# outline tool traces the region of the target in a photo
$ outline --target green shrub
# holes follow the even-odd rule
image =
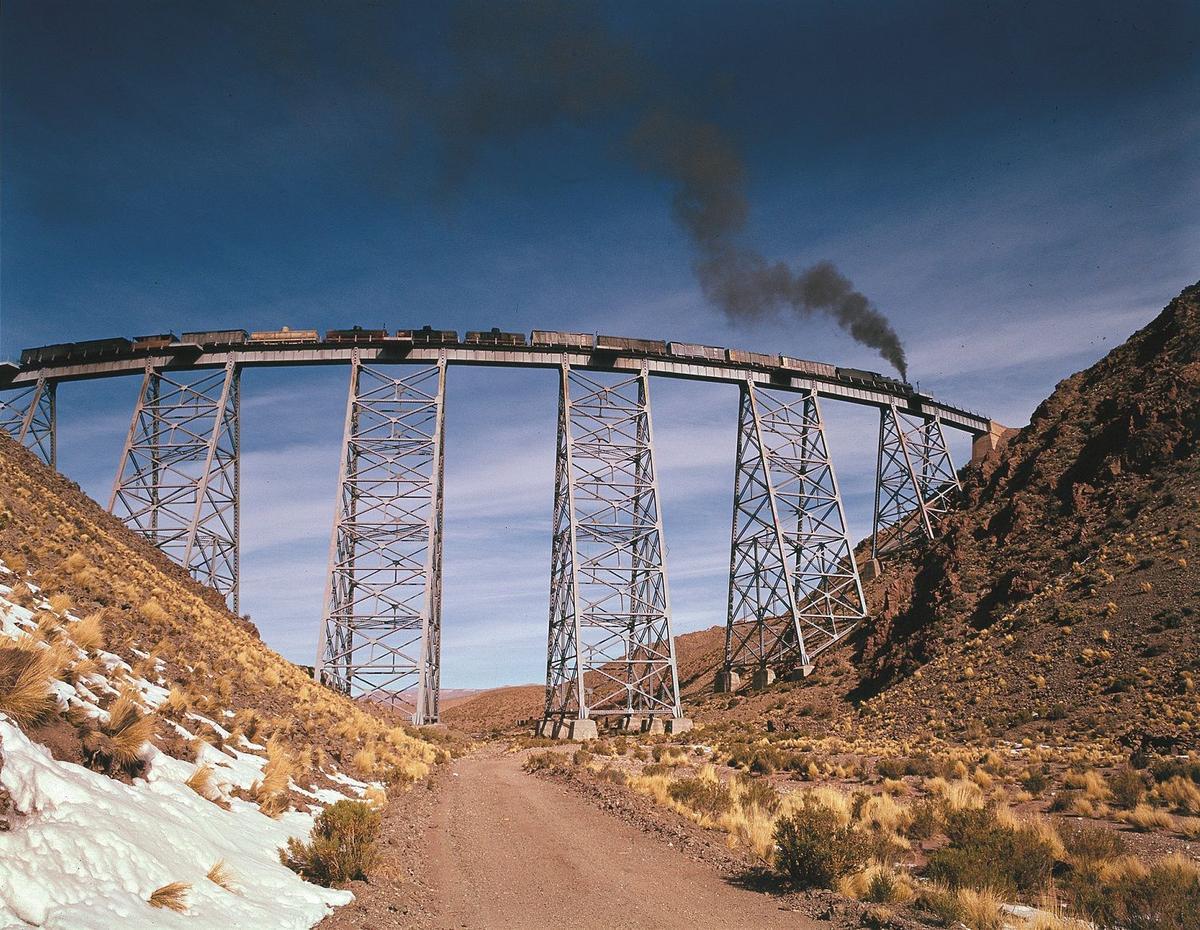
[[[1028,773],[1022,780],[1022,787],[1032,795],[1036,797],[1041,795],[1049,785],[1049,780],[1045,765],[1041,767],[1030,769]]]
[[[523,765],[524,772],[531,773],[547,770],[552,770],[562,766],[565,761],[561,753],[546,750],[530,754],[526,759]]]
[[[1002,893],[1039,891],[1047,885],[1055,864],[1055,849],[1032,827],[1011,828],[998,822],[992,810],[963,809],[946,813],[946,831],[950,843],[931,854],[926,874],[933,880],[943,882],[953,887],[990,888]]]
[[[775,814],[779,809],[781,801],[778,792],[770,783],[762,779],[746,778],[741,778],[739,782],[741,789],[741,797],[740,802],[743,808],[756,807],[761,811],[768,814]]]
[[[862,836],[848,826],[843,826],[834,812],[809,800],[789,816],[781,818],[776,824],[774,837],[776,845],[775,868],[788,882],[800,888],[821,887],[831,889],[838,879],[860,868],[865,863],[868,853]]]
[[[290,837],[286,849],[280,849],[280,861],[306,879],[325,886],[366,878],[377,858],[376,840],[381,820],[381,814],[363,802],[342,800],[325,809],[317,818],[307,843]]]
[[[580,748],[575,751],[572,757],[572,763],[576,766],[585,766],[593,760],[593,754],[588,749]]]
[[[684,778],[672,782],[668,789],[668,793],[673,800],[705,816],[715,818],[732,809],[733,799],[729,788],[723,782],[698,778]]]
[[[1125,842],[1119,833],[1101,826],[1082,822],[1066,822],[1059,831],[1070,858],[1076,863],[1095,863],[1117,858],[1125,853]]]
[[[909,837],[919,841],[929,839],[937,832],[941,824],[941,805],[933,799],[921,799],[910,806],[911,820],[903,832]]]

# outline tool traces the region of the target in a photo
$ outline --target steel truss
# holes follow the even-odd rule
[[[933,539],[960,486],[943,433],[940,416],[928,417],[901,412],[894,404],[881,410],[880,432],[875,509],[872,545],[873,556],[879,558],[894,554],[921,538]]]
[[[0,427],[9,433],[12,437],[35,453],[41,460],[52,468],[56,467],[56,382],[47,380],[43,374],[33,385],[18,392],[6,400],[0,401]]]
[[[317,667],[318,679],[348,695],[369,697],[410,713],[418,726],[438,721],[439,705],[444,470],[443,466],[445,359],[400,378],[362,364],[356,351],[353,361]]]
[[[834,469],[829,455],[817,393],[777,395],[746,381],[741,388],[735,482],[725,663],[727,673],[749,669],[773,675],[780,666],[809,666],[816,656],[850,632],[865,617],[865,602]]]
[[[235,613],[239,611],[240,447],[239,408],[239,370],[232,359],[220,370],[171,374],[147,365],[108,509],[134,531],[148,539],[201,582],[220,592]]]
[[[676,661],[672,632],[663,529],[655,467],[647,370],[615,380],[573,370],[564,362],[561,372],[552,550],[545,720],[582,720],[603,716],[682,718]]]

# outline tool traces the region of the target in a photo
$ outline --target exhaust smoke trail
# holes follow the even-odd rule
[[[739,241],[749,217],[744,160],[732,141],[716,126],[687,115],[646,91],[663,83],[653,80],[653,70],[635,51],[614,39],[593,8],[559,0],[534,0],[505,4],[466,0],[457,6],[451,25],[450,47],[461,77],[452,92],[441,99],[436,118],[446,150],[446,182],[455,185],[489,141],[555,125],[583,125],[632,112],[634,126],[624,134],[619,150],[641,170],[664,180],[674,188],[673,214],[695,251],[694,268],[706,298],[734,321],[752,321],[790,315],[802,318],[824,315],[858,342],[875,350],[907,378],[905,350],[890,321],[828,260],[799,271],[782,262],[774,262]]]

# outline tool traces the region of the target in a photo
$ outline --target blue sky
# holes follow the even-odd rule
[[[525,30],[487,4],[441,6],[193,3],[15,3],[0,13],[0,355],[14,357],[23,345],[165,330],[368,325],[599,331],[744,346],[885,371],[886,363],[821,317],[732,321],[706,299],[692,272],[693,247],[672,216],[672,183],[629,160],[622,143],[637,108],[662,105],[717,126],[742,159],[749,212],[742,240],[769,258],[800,267],[831,259],[890,320],[907,348],[911,378],[941,397],[1019,426],[1059,379],[1102,356],[1197,277],[1200,15],[1191,3],[685,3],[547,6],[554,24],[594,37],[636,77],[612,102],[565,112],[554,106],[562,82],[540,66],[473,87],[464,48],[534,57],[561,32]],[[543,677],[556,396],[553,374],[458,369],[449,381],[443,682],[469,688]],[[346,385],[345,370],[246,371],[243,383],[243,602],[271,644],[294,660],[310,662],[315,646]],[[655,423],[677,632],[724,622],[736,393],[725,387],[654,382]],[[60,467],[106,503],[137,384],[121,379],[60,389]],[[876,422],[870,411],[827,403],[825,412],[852,528],[862,535],[870,523]],[[591,68],[610,76],[609,60],[586,61],[567,76],[592,92]],[[468,100],[490,131],[454,136]]]

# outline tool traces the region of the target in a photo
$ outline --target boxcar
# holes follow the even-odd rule
[[[257,331],[251,333],[250,342],[255,343],[282,344],[307,343],[316,343],[320,341],[318,331],[309,329],[294,330],[288,327],[274,331]]]
[[[181,337],[181,342],[205,345],[230,345],[247,343],[248,332],[239,328],[231,330],[184,332]]]
[[[655,340],[649,340],[627,337],[603,335],[598,334],[595,338],[595,350],[602,352],[627,352],[637,354],[666,356],[668,351],[665,341]]]
[[[727,359],[731,364],[752,365],[767,367],[777,367],[779,363],[779,356],[753,352],[737,349],[727,349]]]
[[[722,362],[726,361],[725,350],[719,347],[698,344],[671,342],[667,344],[670,356],[686,359],[699,359],[711,361]]]
[[[534,347],[555,348],[565,348],[581,350],[591,350],[594,345],[594,338],[593,334],[533,330],[531,334],[531,343]]]
[[[134,350],[156,349],[165,348],[178,340],[174,333],[164,333],[158,334],[135,336],[132,342]]]
[[[835,366],[825,363],[818,362],[781,355],[780,364],[785,369],[799,373],[829,378],[836,378],[837,370]]]
[[[523,333],[517,333],[503,332],[495,327],[488,331],[468,331],[465,338],[465,345],[479,345],[513,347],[522,347],[526,345],[526,339]]]
[[[334,330],[326,330],[325,339],[326,343],[345,344],[379,343],[388,338],[388,330],[365,329],[360,326],[355,326],[350,329]]]
[[[21,361],[23,365],[43,365],[57,362],[94,360],[106,357],[116,357],[130,353],[133,344],[126,338],[118,337],[98,340],[89,340],[27,349],[22,352]]]
[[[426,346],[437,345],[458,345],[458,336],[456,331],[434,330],[431,326],[427,325],[418,330],[398,330],[396,336],[402,339],[411,339],[414,345]]]

